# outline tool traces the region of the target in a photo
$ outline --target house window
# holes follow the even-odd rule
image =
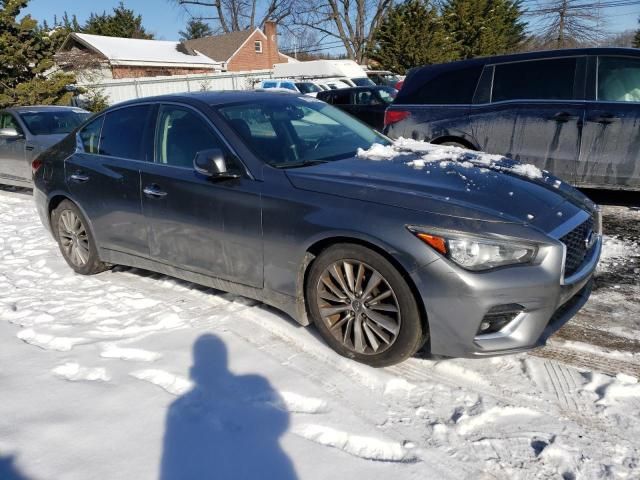
[[[262,53],[262,41],[255,41],[254,44],[255,52],[258,53]]]

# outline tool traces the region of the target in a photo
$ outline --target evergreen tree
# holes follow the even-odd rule
[[[522,21],[522,14],[520,0],[447,0],[444,5],[442,14],[446,30],[451,36],[451,41],[457,49],[459,58],[466,59],[481,56],[487,56],[517,51],[525,39],[525,33],[526,23]]]
[[[153,39],[154,35],[146,31],[142,24],[142,15],[136,15],[133,10],[125,8],[124,4],[120,2],[119,6],[113,9],[112,15],[105,12],[99,15],[92,13],[81,30],[84,33],[107,36],[143,39]]]
[[[633,47],[636,48],[640,48],[640,29],[638,29],[635,34],[633,42]],[[640,24],[640,20],[639,18],[639,22]]]
[[[28,0],[0,0],[0,107],[35,104],[68,104],[73,95],[67,86],[75,82],[75,76],[61,73],[45,74],[54,64],[53,60],[56,44],[31,16],[27,15],[18,20],[19,13],[28,5]]]
[[[375,46],[369,54],[370,58],[378,62],[384,68],[402,74],[412,67],[427,64],[440,63],[456,59],[457,53],[445,29],[444,24],[435,7],[431,6],[427,0],[409,0],[390,9],[375,35]]]
[[[183,41],[206,37],[213,35],[213,32],[209,25],[203,21],[198,19],[190,19],[187,23],[185,31],[180,31],[180,40]]]

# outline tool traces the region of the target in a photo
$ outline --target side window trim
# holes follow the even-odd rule
[[[153,159],[148,163],[169,167],[187,169],[184,167],[165,165],[157,162],[157,136],[160,122],[159,121],[162,110],[162,107],[169,106],[180,107],[189,110],[202,119],[220,141],[220,142],[235,159],[244,172],[248,179],[255,180],[252,174],[238,154],[214,123],[199,110],[190,105],[178,102],[165,101],[158,104],[155,114],[155,127],[153,130]]]

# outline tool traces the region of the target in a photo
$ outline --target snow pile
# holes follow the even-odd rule
[[[106,358],[115,358],[125,360],[152,362],[160,358],[162,354],[141,349],[119,347],[114,344],[106,344],[100,354],[101,357]]]
[[[295,429],[294,432],[302,437],[322,445],[333,447],[360,458],[382,461],[393,462],[409,461],[414,460],[415,457],[399,443],[386,441],[370,437],[350,434],[347,432],[320,425],[309,424]]]
[[[66,337],[50,335],[51,334],[38,333],[34,330],[29,328],[18,332],[17,337],[25,342],[46,350],[69,351],[77,344],[85,343],[87,340],[83,338]]]
[[[110,377],[107,373],[106,369],[101,367],[93,368],[81,367],[78,363],[72,362],[68,362],[55,368],[52,371],[55,375],[71,381],[87,380],[88,381],[102,381],[106,382],[110,380]]]
[[[453,161],[464,168],[481,167],[485,173],[489,169],[501,171],[509,171],[521,176],[533,179],[544,179],[543,171],[534,165],[516,163],[510,165],[511,160],[500,155],[488,154],[450,145],[437,145],[422,141],[413,140],[400,137],[391,145],[374,144],[368,150],[358,149],[357,154],[359,158],[379,161],[384,160],[392,160],[402,156],[412,156],[406,161],[407,165],[417,169],[420,169],[432,164],[445,168]],[[559,189],[561,183],[555,181],[554,186]]]
[[[141,380],[146,381],[160,387],[169,393],[175,395],[181,395],[185,393],[193,387],[193,383],[187,379],[159,369],[144,369],[131,372],[131,376]]]

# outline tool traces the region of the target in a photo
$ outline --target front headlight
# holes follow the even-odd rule
[[[535,245],[515,241],[501,240],[476,236],[456,232],[426,231],[413,226],[408,229],[421,240],[452,261],[463,268],[473,271],[481,271],[509,265],[531,263],[536,257],[538,249]]]

